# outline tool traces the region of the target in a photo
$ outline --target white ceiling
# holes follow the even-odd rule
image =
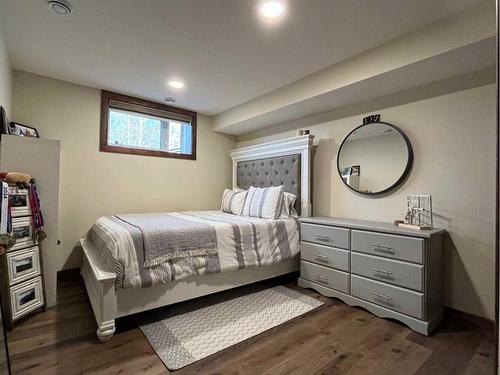
[[[111,90],[160,101],[169,96],[175,97],[178,105],[209,114],[215,114],[264,94],[384,42],[479,3],[474,0],[286,0],[287,15],[273,26],[260,19],[256,11],[260,0],[72,0],[73,12],[68,16],[58,16],[49,10],[44,0],[0,0],[0,23],[14,68],[89,86]],[[168,87],[166,83],[170,78],[181,78],[187,86],[181,91]]]

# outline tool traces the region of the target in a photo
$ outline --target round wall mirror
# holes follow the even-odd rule
[[[372,195],[385,193],[397,187],[407,177],[413,162],[413,151],[408,137],[397,127],[388,123],[380,122],[375,122],[360,126],[349,133],[340,146],[337,158],[338,171],[343,182],[352,190],[361,194]]]

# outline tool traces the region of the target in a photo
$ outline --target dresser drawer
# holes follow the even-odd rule
[[[31,216],[31,210],[30,201],[29,190],[24,188],[20,188],[16,186],[9,186],[8,190],[9,198],[9,204],[11,211],[12,217],[27,216]]]
[[[32,246],[36,244],[36,241],[33,240],[33,224],[32,217],[31,216],[27,217],[20,217],[12,218],[12,227],[10,235],[16,239],[15,245],[8,249],[9,252],[14,250]]]
[[[301,223],[301,237],[303,241],[318,243],[325,245],[332,246],[345,249],[349,249],[349,229],[329,226],[312,224],[306,223]]]
[[[351,273],[367,277],[391,284],[400,286],[418,291],[423,291],[424,266],[373,256],[353,252],[351,255]]]
[[[41,277],[37,277],[10,288],[11,309],[12,315],[12,319],[15,320],[28,313],[44,305],[43,298]]]
[[[7,260],[9,279],[9,285],[14,285],[39,275],[40,271],[39,252],[38,246],[7,253]]]
[[[423,320],[424,294],[412,291],[354,275],[351,275],[351,294],[356,297],[390,309]]]
[[[349,293],[349,274],[341,271],[315,264],[305,261],[301,261],[301,278],[314,282],[339,291],[345,293]]]
[[[407,261],[416,263],[423,264],[424,243],[423,239],[409,237],[379,233],[355,230],[351,230],[351,250],[379,256]]]
[[[349,251],[321,245],[312,243],[302,242],[301,247],[301,259],[320,264],[337,269],[344,271],[349,271]]]

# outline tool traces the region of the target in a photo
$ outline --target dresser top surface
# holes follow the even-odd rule
[[[358,229],[394,234],[424,238],[429,238],[435,235],[443,234],[447,231],[443,229],[421,230],[402,228],[391,223],[388,223],[372,221],[330,217],[306,217],[299,220],[304,223],[308,223],[334,226],[347,228]]]

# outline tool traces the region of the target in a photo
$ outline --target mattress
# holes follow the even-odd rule
[[[209,274],[232,271],[250,267],[268,266],[293,257],[299,253],[299,221],[295,218],[273,220],[241,216],[219,211],[187,211],[163,213],[169,217],[200,224],[211,227],[215,233],[216,251],[205,254],[201,253],[183,257],[176,257],[145,267],[144,235],[139,228],[121,219],[122,216],[106,216],[99,218],[87,234],[87,240],[92,242],[110,271],[116,274],[116,288],[139,288],[162,284],[200,274]],[[155,212],[151,217],[160,215]]]

